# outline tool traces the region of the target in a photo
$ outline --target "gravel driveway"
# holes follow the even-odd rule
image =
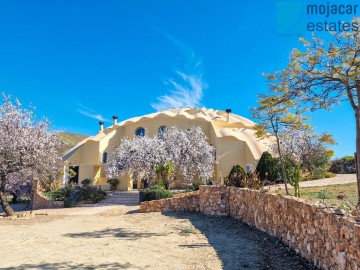
[[[244,224],[230,218],[206,216],[198,213],[191,214],[187,213],[166,214],[156,213],[138,213],[138,206],[128,207],[120,206],[116,208],[108,208],[104,207],[102,212],[98,210],[91,211],[89,207],[85,208],[42,210],[38,210],[34,220],[0,220],[0,226],[2,230],[1,244],[6,249],[0,249],[0,269],[157,269],[209,269],[213,270],[222,269],[230,270],[241,269],[312,269],[308,263],[275,239]]]

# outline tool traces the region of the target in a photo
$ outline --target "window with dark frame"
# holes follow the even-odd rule
[[[135,134],[136,136],[140,137],[144,137],[145,135],[145,129],[141,127],[140,127],[136,129]]]
[[[167,127],[163,125],[164,126],[160,126],[158,130],[158,137],[160,137],[166,133],[167,129]]]
[[[107,152],[104,152],[102,157],[102,161],[103,163],[107,163],[107,159],[108,157]]]

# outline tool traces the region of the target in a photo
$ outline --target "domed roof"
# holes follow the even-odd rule
[[[226,111],[203,108],[187,108],[177,108],[169,109],[153,113],[138,117],[131,118],[127,120],[121,122],[116,125],[121,126],[131,123],[135,123],[144,120],[149,119],[153,119],[159,117],[172,117],[185,118],[195,120],[202,120],[210,122],[226,122],[228,126],[253,128],[256,124],[254,122],[248,119],[235,114],[230,113],[229,122],[227,122],[227,115]]]
[[[254,128],[255,124],[253,121],[238,115],[231,113],[229,115],[229,119],[227,119],[228,113],[224,111],[204,108],[173,108],[141,116],[128,119],[111,126],[99,132],[94,136],[87,138],[64,154],[63,159],[64,161],[82,145],[88,141],[98,142],[108,135],[113,136],[117,129],[128,124],[136,123],[145,120],[166,117],[170,117],[204,121],[211,123],[216,135],[218,138],[225,137],[232,137],[238,140],[246,142],[255,159],[259,159],[262,153],[268,149],[271,142],[271,138],[260,140],[256,137]]]

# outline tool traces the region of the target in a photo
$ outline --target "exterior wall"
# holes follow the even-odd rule
[[[175,126],[181,129],[188,129],[194,126],[201,127],[203,131],[208,138],[208,142],[216,149],[216,160],[213,178],[217,183],[221,184],[224,177],[228,175],[233,165],[240,164],[245,170],[247,164],[252,164],[254,169],[258,160],[251,151],[255,148],[257,152],[261,148],[256,139],[250,142],[246,139],[249,134],[248,130],[239,130],[240,127],[246,129],[245,124],[248,120],[241,118],[244,123],[236,122],[236,128],[229,128],[234,124],[221,121],[219,122],[206,119],[206,114],[203,110],[193,109],[188,112],[196,115],[195,120],[182,115],[175,117],[160,113],[155,117],[143,117],[139,120],[130,121],[131,119],[123,124],[108,127],[101,133],[99,133],[91,139],[84,143],[66,162],[70,165],[79,165],[79,183],[84,179],[88,178],[93,180],[93,184],[101,186],[105,191],[111,187],[106,183],[106,179],[103,168],[99,171],[97,168],[106,166],[102,161],[102,155],[106,152],[110,156],[115,147],[119,145],[123,138],[133,138],[137,128],[142,127],[146,130],[146,134],[151,137],[157,136],[159,127],[162,126],[170,127]],[[128,176],[121,176],[118,189],[123,190],[128,190],[133,188],[132,179]],[[173,187],[184,187],[184,182],[180,179]],[[252,148],[248,147],[250,143]]]
[[[354,270],[360,270],[360,224],[350,217],[337,215],[333,212],[307,203],[302,200],[293,197],[271,194],[241,188],[218,186],[201,186],[198,193],[188,194],[192,199],[191,208],[186,208],[187,200],[168,199],[141,203],[140,212],[196,211],[199,207],[200,212],[211,215],[230,216],[278,238],[304,257],[323,269],[332,269],[341,270],[345,269]]]
[[[89,179],[93,180],[94,179],[94,165],[80,165],[79,168],[79,175],[78,180],[79,178],[79,183],[80,185],[82,180],[83,181],[85,179]],[[94,184],[92,180],[92,183],[90,184]]]
[[[69,164],[74,165],[78,165],[81,160],[81,156],[82,148],[86,148],[86,144],[83,145],[79,148],[81,149],[79,149],[73,154],[71,156],[67,161]]]
[[[228,175],[232,167],[238,164],[239,165],[246,169],[247,160],[246,159],[246,154],[245,143],[241,141],[235,139],[235,138],[226,137],[218,140],[216,146],[217,144],[217,149],[218,161],[220,165],[219,168],[221,172],[221,176],[224,177]]]
[[[95,164],[99,163],[99,142],[88,141],[83,145],[82,145],[78,151],[71,156],[68,160],[68,162],[74,164],[74,165],[89,164]]]
[[[34,180],[36,181],[33,181],[31,199],[31,209],[34,210],[42,209],[57,208],[63,207],[63,204],[65,204],[61,201],[57,201],[49,200],[41,195],[39,192],[38,187],[38,181]]]
[[[214,144],[216,139],[211,134],[212,129],[210,124],[208,122],[177,118],[160,117],[155,119],[146,119],[139,122],[133,123],[128,124],[120,127],[108,134],[105,138],[101,140],[100,145],[100,158],[103,152],[107,152],[109,157],[109,155],[114,148],[120,144],[123,138],[134,138],[136,129],[140,127],[144,128],[146,131],[146,135],[152,137],[157,136],[159,127],[165,126],[169,128],[175,126],[181,129],[187,129],[192,127],[197,126],[201,127],[203,131],[209,139],[209,144]],[[131,190],[133,186],[133,181],[128,175],[119,177],[120,183],[118,186],[118,190]],[[180,180],[176,182],[172,187],[175,188],[183,187],[184,183]]]
[[[117,187],[118,190],[131,190],[132,188],[132,182],[128,174],[125,175],[120,177],[119,178],[120,182],[118,186]]]

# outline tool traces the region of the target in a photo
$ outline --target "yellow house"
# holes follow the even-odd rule
[[[255,123],[243,117],[231,113],[230,109],[225,111],[202,108],[178,108],[176,109],[171,109],[133,118],[117,123],[117,117],[113,115],[113,125],[104,129],[104,123],[100,122],[100,130],[96,135],[85,139],[64,154],[63,159],[67,166],[73,169],[77,174],[73,180],[80,182],[85,179],[91,179],[93,185],[99,185],[103,190],[107,190],[111,187],[106,183],[105,168],[107,159],[113,149],[119,145],[123,138],[131,138],[135,136],[156,136],[163,128],[175,126],[180,129],[187,129],[195,126],[199,126],[207,136],[209,142],[215,149],[215,167],[213,179],[218,183],[222,181],[223,177],[228,175],[233,165],[239,164],[246,170],[254,170],[255,167],[263,152],[267,150],[270,144],[269,140],[260,140],[256,138],[254,129]],[[136,187],[140,183],[133,183],[132,179],[127,175],[119,177],[120,183],[117,189],[124,190],[130,190]]]

